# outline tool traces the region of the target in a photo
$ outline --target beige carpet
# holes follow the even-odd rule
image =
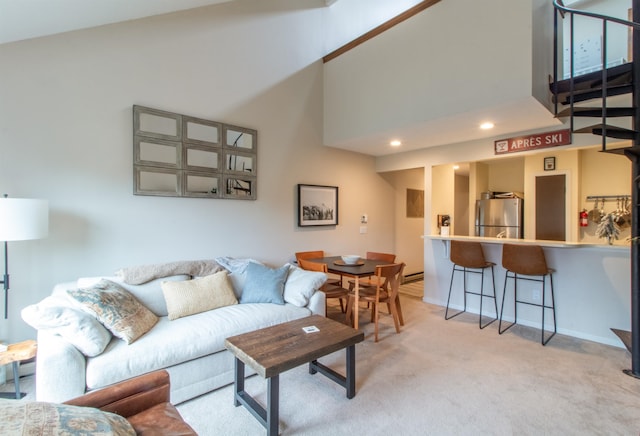
[[[389,316],[383,316],[380,343],[373,343],[372,329],[365,311],[361,312],[366,339],[357,348],[357,393],[355,399],[347,400],[344,389],[319,374],[309,376],[306,365],[280,375],[280,431],[281,435],[409,435],[640,435],[640,380],[625,375],[622,370],[630,367],[630,356],[627,350],[556,335],[545,348],[539,344],[539,330],[516,326],[503,335],[498,335],[496,323],[479,331],[476,315],[465,314],[448,321],[443,320],[444,309],[404,295],[402,300],[406,324],[400,335],[395,333]],[[181,414],[202,435],[264,435],[265,431],[246,409],[233,406],[232,385],[178,405]],[[267,382],[254,375],[247,382],[247,390],[263,402]],[[344,351],[325,357],[322,362],[342,371],[344,367]],[[22,382],[23,388],[33,394],[32,377],[25,377]],[[334,307],[329,316],[338,318],[342,316]],[[11,390],[14,384],[8,383],[1,390]]]
[[[380,343],[373,343],[373,325],[364,325],[366,340],[357,346],[357,393],[355,399],[347,400],[343,389],[319,374],[310,376],[305,365],[280,375],[280,432],[284,435],[382,435],[386,434],[463,435],[489,434],[494,435],[638,435],[640,431],[640,380],[625,375],[621,370],[630,367],[630,356],[627,350],[556,335],[545,348],[540,346],[538,330],[518,326],[499,336],[496,324],[479,331],[475,315],[465,314],[448,321],[443,320],[444,309],[410,297],[402,297],[406,325],[400,335],[395,333],[389,316],[384,316]],[[179,410],[201,435],[264,435],[264,430],[245,408],[233,406],[233,394],[231,385],[180,405]],[[264,401],[266,382],[255,375],[247,381],[247,391]],[[344,352],[337,352],[320,361],[340,370],[344,369]],[[329,315],[340,317],[334,309]],[[362,310],[363,321],[369,317]]]

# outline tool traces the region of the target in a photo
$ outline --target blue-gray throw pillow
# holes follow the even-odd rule
[[[250,262],[247,266],[245,273],[246,275],[244,286],[240,299],[240,303],[273,303],[282,305],[285,304],[283,295],[284,291],[284,286],[289,269],[289,265],[285,265],[281,268],[275,269],[256,263]]]

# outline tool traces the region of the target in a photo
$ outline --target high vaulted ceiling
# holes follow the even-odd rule
[[[101,0],[0,0],[0,44],[27,39],[125,21],[220,3],[224,3],[232,0]]]
[[[76,30],[163,14],[216,4],[229,2],[235,0],[0,0],[0,44]],[[324,0],[325,5],[329,6],[338,0]]]

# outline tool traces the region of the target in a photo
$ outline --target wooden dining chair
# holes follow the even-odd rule
[[[366,255],[366,259],[371,260],[378,260],[383,262],[387,264],[391,264],[395,262],[396,256],[396,255],[391,253],[373,252],[367,252]]]
[[[379,261],[384,264],[393,264],[396,259],[396,255],[391,253],[377,252],[366,252],[366,260],[375,260]],[[370,277],[368,278],[363,278],[359,280],[359,284],[360,288],[367,287],[376,287],[375,280]],[[399,296],[396,302],[398,312],[401,325],[404,325],[403,317],[400,303]],[[352,279],[349,282],[349,291],[353,290],[355,283]],[[370,303],[367,303],[367,307],[370,307]]]
[[[314,259],[325,258],[324,250],[317,250],[313,251],[295,252],[296,262],[300,265],[300,260]],[[339,275],[339,278],[330,277],[328,280],[328,284],[336,286],[341,287],[343,286],[342,275]]]
[[[374,324],[374,332],[375,342],[378,342],[379,320],[380,312],[379,310],[380,304],[386,304],[389,312],[392,316],[397,334],[400,333],[400,326],[404,324],[400,319],[400,314],[398,304],[400,283],[405,265],[404,263],[376,265],[376,274],[371,278],[376,286],[361,288],[359,291],[359,301],[364,301],[371,304],[371,320]],[[355,299],[355,291],[350,291],[347,306],[347,321],[351,322],[351,314],[354,309]]]
[[[331,298],[335,298],[339,299],[341,312],[345,314],[346,306],[343,301],[346,300],[350,291],[338,285],[327,281],[320,289],[326,295],[325,304],[325,315],[327,311],[327,300]],[[323,263],[306,260],[301,258],[298,261],[300,267],[305,270],[312,271],[323,272],[326,274],[328,271],[327,263]]]
[[[381,264],[391,264],[395,262],[396,256],[395,254],[375,252],[366,252],[366,260],[375,260],[380,261]],[[359,280],[359,286],[363,287],[370,286],[370,287],[375,286],[375,282],[370,278],[363,278]],[[349,282],[349,289],[351,290],[355,286],[355,282],[351,279]]]

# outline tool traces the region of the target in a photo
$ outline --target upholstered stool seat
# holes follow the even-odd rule
[[[450,259],[453,264],[450,285],[445,314],[445,319],[447,320],[467,311],[467,293],[480,296],[479,309],[479,328],[482,329],[493,322],[498,319],[498,314],[495,287],[494,268],[495,264],[491,262],[486,261],[481,244],[477,242],[450,240]],[[450,302],[454,278],[456,272],[463,272],[463,297],[464,305],[463,309],[450,316],[449,315]],[[495,317],[485,324],[482,323],[483,315],[483,303],[485,298],[493,299]],[[480,291],[469,290],[468,285],[468,274],[475,274],[480,275]],[[487,268],[491,269],[492,294],[484,293],[484,272]]]
[[[499,328],[500,335],[517,323],[517,304],[523,304],[540,307],[542,311],[541,344],[545,345],[557,332],[552,270],[547,266],[546,259],[542,247],[534,245],[503,244],[502,264],[506,271],[500,315]],[[537,303],[529,299],[523,300],[518,297],[518,280],[524,280],[541,283],[541,303]],[[508,279],[513,279],[514,300],[514,321],[505,328],[502,327]],[[545,339],[545,314],[546,310],[551,310],[553,321],[553,333]],[[550,303],[546,300],[546,277],[549,277]]]

